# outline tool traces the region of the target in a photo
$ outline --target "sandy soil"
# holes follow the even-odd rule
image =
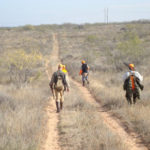
[[[77,86],[79,90],[82,94],[85,99],[93,105],[95,105],[96,108],[99,113],[100,116],[102,116],[104,122],[112,131],[113,132],[117,133],[120,138],[120,140],[124,142],[131,150],[147,150],[147,148],[143,145],[138,137],[138,135],[133,132],[131,133],[126,132],[120,121],[113,117],[112,116],[112,115],[104,110],[95,100],[87,89],[77,82],[71,79],[72,82]],[[59,145],[59,138],[57,126],[59,119],[59,114],[56,113],[55,102],[51,97],[51,100],[49,102],[49,104],[46,109],[46,112],[48,116],[47,129],[48,127],[47,138],[44,145],[42,150],[59,150],[61,149]],[[57,65],[60,61],[59,60],[59,46],[56,34],[53,34],[53,50],[50,56],[50,61],[46,62],[46,72],[49,79],[52,74],[52,72],[56,71],[57,68],[56,63]]]
[[[46,131],[49,131],[46,134],[47,137],[44,143],[41,147],[41,150],[61,150],[60,146],[59,145],[59,138],[57,126],[59,121],[59,114],[57,113],[56,112],[55,99],[54,101],[53,97],[48,98],[50,99],[46,109],[46,112],[48,117],[48,121],[46,127],[47,128]],[[46,73],[48,77],[49,81],[50,80],[52,73],[57,70],[57,64],[59,63],[58,54],[59,51],[58,47],[58,43],[56,39],[56,34],[53,34],[53,49],[51,54],[50,55],[49,61],[46,62],[45,67]]]

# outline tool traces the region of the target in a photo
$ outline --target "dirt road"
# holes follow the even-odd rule
[[[61,149],[59,145],[59,140],[58,131],[57,127],[59,119],[59,114],[56,113],[55,101],[51,96],[49,102],[49,103],[46,109],[46,112],[48,117],[48,121],[46,126],[47,136],[46,140],[43,145],[42,144],[41,150],[61,150]],[[55,34],[53,34],[53,49],[51,54],[50,55],[49,59],[46,63],[45,66],[45,70],[49,80],[50,80],[52,73],[57,70],[57,64],[59,63],[58,54],[58,44],[56,38],[57,35]]]
[[[119,123],[119,120],[117,120],[111,116],[112,115],[105,111],[104,110],[100,105],[101,104],[97,104],[97,103],[90,93],[87,89],[88,88],[82,87],[82,85],[75,81],[72,82],[79,88],[79,90],[87,101],[93,105],[95,105],[95,106],[97,110],[98,113],[99,111],[99,115],[103,118],[103,120],[107,127],[111,129],[113,133],[114,132],[117,133],[120,138],[121,141],[123,141],[123,143],[128,146],[130,150],[148,150],[144,145],[139,142],[141,142],[140,139],[139,139],[137,134],[133,132],[129,134],[125,130],[121,125],[121,123]],[[99,105],[99,107],[96,106]]]
[[[132,132],[131,134],[127,133],[119,121],[112,117],[109,113],[104,111],[102,107],[98,104],[97,103],[88,90],[84,87],[83,87],[77,82],[71,79],[71,83],[72,82],[77,86],[79,90],[82,94],[84,98],[85,99],[90,103],[96,107],[97,111],[102,118],[107,127],[109,127],[112,131],[113,132],[117,133],[120,138],[120,140],[124,142],[129,148],[131,150],[147,150],[147,149],[144,145],[140,143],[140,138],[139,140],[138,135]],[[55,105],[53,100],[51,100],[49,106],[47,107],[47,111],[49,118],[47,126],[49,132],[46,134],[48,135],[44,146],[45,149],[43,150],[58,150],[60,149],[59,144],[59,140],[57,127],[58,119],[58,114],[56,114],[55,109]],[[46,71],[48,76],[52,73],[49,73],[55,70],[56,68],[51,67],[56,65],[53,64],[59,63],[59,47],[58,43],[57,36],[56,34],[53,34],[53,50],[50,56],[51,71],[49,71],[47,68]],[[46,68],[50,67],[48,65],[49,62],[48,61]]]

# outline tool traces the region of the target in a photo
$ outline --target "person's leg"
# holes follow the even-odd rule
[[[137,99],[136,93],[133,93],[133,102],[135,105],[136,101],[136,97]]]
[[[85,85],[85,74],[83,72],[82,77],[82,83],[84,87]]]
[[[64,95],[64,92],[62,90],[60,93],[60,109],[63,109]]]
[[[140,91],[139,88],[136,92],[136,98],[140,100]]]
[[[139,100],[140,98],[140,91],[139,90],[135,90],[133,94],[133,100],[135,104],[138,98]]]
[[[132,94],[127,91],[126,92],[126,98],[128,102],[128,104],[132,104],[132,99],[131,101],[132,97]]]
[[[56,102],[56,106],[57,112],[56,110],[57,114],[60,110],[59,109],[59,92],[55,90],[55,96],[56,100],[55,98]]]
[[[128,104],[130,104],[131,106],[132,102],[132,98],[130,97],[127,98]]]
[[[89,84],[88,77],[88,73],[87,73],[85,78],[87,82],[87,84]]]

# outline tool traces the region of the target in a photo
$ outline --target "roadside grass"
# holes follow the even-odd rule
[[[132,130],[136,131],[142,138],[147,146],[150,147],[149,143],[150,141],[149,132],[150,134],[149,120],[148,118],[150,114],[148,108],[150,104],[149,97],[149,82],[150,84],[149,73],[150,73],[148,69],[150,64],[149,62],[150,52],[149,54],[150,42],[146,39],[149,39],[149,34],[147,34],[146,31],[149,33],[149,23],[145,24],[137,23],[128,23],[126,24],[111,24],[107,26],[105,25],[85,26],[79,30],[72,30],[66,29],[66,33],[65,36],[59,35],[60,49],[61,59],[66,66],[71,76],[78,81],[81,82],[81,78],[78,74],[80,69],[81,64],[81,60],[85,59],[90,67],[90,72],[89,76],[90,84],[88,87],[90,91],[98,102],[108,111],[112,112],[115,116],[120,118],[122,122],[126,122],[126,125]],[[136,68],[144,77],[144,81],[143,83],[145,87],[144,91],[141,92],[141,99],[133,106],[129,106],[125,98],[125,93],[123,90],[123,83],[122,76],[128,69],[124,64],[124,62],[131,63],[135,64]],[[122,47],[118,47],[120,42]],[[91,40],[85,40],[89,38]]]
[[[85,59],[90,66],[90,86],[88,87],[90,91],[99,102],[107,109],[127,123],[128,127],[133,129],[142,136],[147,145],[150,143],[149,110],[150,101],[149,100],[149,85],[150,81],[148,68],[150,64],[149,59],[150,55],[149,51],[150,45],[150,27],[149,22],[145,23],[136,23],[113,24],[106,25],[104,24],[87,24],[79,26],[77,25],[65,24],[60,26],[54,25],[49,27],[48,25],[35,27],[30,25],[24,27],[14,28],[0,28],[0,55],[8,51],[12,51],[22,49],[29,54],[34,50],[40,52],[47,60],[52,48],[52,32],[54,31],[58,34],[61,60],[66,65],[70,75],[79,82],[81,82],[81,78],[78,74],[80,69],[81,60]],[[42,108],[45,108],[48,101],[49,89],[46,75],[44,73],[44,60],[42,65],[32,69],[40,70],[42,73],[41,77],[26,85],[18,89],[10,82],[7,70],[1,66],[2,62],[0,60],[0,91],[0,135],[0,149],[7,150],[26,150],[39,149],[39,145],[44,137],[45,125],[48,118]],[[60,143],[63,149],[100,149],[128,149],[118,140],[118,136],[113,134],[105,126],[99,116],[95,111],[94,107],[82,100],[75,97],[83,97],[72,88],[72,93],[68,96],[66,96],[65,107],[60,116],[60,121],[59,125],[60,133]],[[144,77],[144,82],[145,88],[141,96],[141,101],[138,101],[136,105],[132,106],[128,106],[124,96],[124,92],[122,89],[122,76],[127,69],[122,62],[133,62]],[[132,47],[136,53],[136,57],[132,58],[133,53],[128,50],[128,56],[124,48],[128,48],[132,51]],[[134,40],[130,39],[131,34]],[[139,48],[142,48],[142,54]]]
[[[46,131],[45,127],[47,119],[48,119],[44,110],[48,102],[49,94],[50,96],[47,76],[45,72],[45,61],[50,53],[52,49],[52,34],[51,30],[46,29],[46,31],[44,32],[39,31],[32,26],[26,26],[24,29],[14,28],[0,30],[0,52],[1,56],[9,51],[13,53],[17,50],[24,50],[28,54],[35,50],[43,55],[40,65],[36,65],[31,68],[27,68],[27,71],[31,71],[31,78],[36,71],[41,73],[36,76],[33,76],[30,81],[17,87],[15,82],[11,82],[10,77],[10,72],[8,72],[8,68],[4,67],[2,59],[0,61],[0,136],[0,150],[39,150],[47,131]],[[21,70],[23,68],[18,68]],[[4,58],[5,60],[8,58]]]
[[[14,150],[18,149],[21,150],[25,150],[38,149],[43,138],[44,134],[42,134],[44,129],[43,128],[46,123],[46,118],[47,120],[45,113],[43,109],[48,101],[47,96],[48,98],[48,95],[44,95],[45,92],[38,87],[36,87],[28,86],[18,90],[13,86],[8,87],[4,86],[1,86],[0,101],[0,132],[1,136],[0,137],[0,149],[5,150]],[[43,90],[46,91],[46,89]]]
[[[60,119],[58,127],[59,129],[60,141],[60,145],[62,148],[62,150],[100,150],[98,149],[105,150],[113,150],[111,149],[120,150],[126,150],[128,149],[120,140],[118,136],[109,129],[106,126],[103,122],[100,115],[96,110],[96,106],[89,104],[80,93],[81,92],[77,90],[79,89],[72,84],[71,85],[71,89],[70,93],[66,93],[65,95],[64,108],[62,112],[60,114]]]

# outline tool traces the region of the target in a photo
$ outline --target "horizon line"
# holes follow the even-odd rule
[[[127,23],[142,22],[140,23],[145,22],[150,22],[150,19],[140,19],[136,20],[124,21],[111,21],[109,22],[108,20],[108,23],[106,22],[91,22],[77,23],[71,22],[57,23],[48,23],[50,24],[46,23],[42,24],[43,23],[39,24],[31,24],[29,23],[21,25],[13,25],[5,26],[4,24],[4,27],[1,23],[0,28],[14,28],[27,26],[31,25],[32,26],[38,26],[47,25],[54,26],[52,25],[62,26],[68,24],[77,25],[81,25],[92,24],[90,25],[95,24],[114,24],[117,23],[115,24],[119,23],[119,24],[123,23]]]

